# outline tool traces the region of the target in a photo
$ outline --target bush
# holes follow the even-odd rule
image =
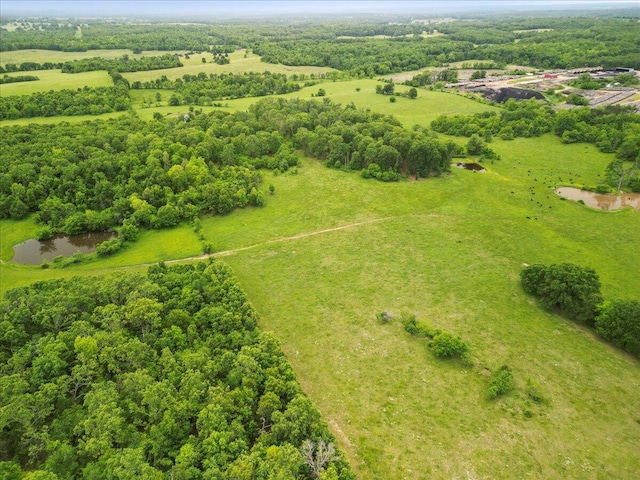
[[[491,380],[488,390],[488,397],[492,400],[513,390],[514,388],[514,378],[510,368],[506,365],[504,365],[492,373]]]
[[[529,378],[526,378],[525,393],[533,402],[540,404],[546,402],[541,392],[540,386],[535,382]]]
[[[611,341],[615,345],[636,356],[640,357],[640,301],[611,300],[605,303],[598,308],[598,315],[595,320],[595,328],[597,333],[607,340]]]
[[[36,240],[42,241],[51,239],[56,234],[55,230],[48,226],[46,226],[41,228],[36,231],[35,236]]]
[[[571,319],[592,325],[596,315],[596,308],[602,301],[599,278],[596,272],[592,269],[571,264],[566,263],[546,266],[538,264],[526,267],[521,273],[521,281],[524,291],[541,297],[540,301],[544,308],[551,309],[557,308],[565,315]]]
[[[96,252],[99,257],[109,256],[118,251],[123,247],[123,243],[120,239],[116,238],[114,239],[108,240],[99,244],[96,249]]]
[[[421,337],[432,338],[435,334],[440,333],[440,330],[434,330],[426,323],[417,321],[415,315],[405,312],[401,312],[401,322],[405,331],[406,331],[412,335],[416,335]]]
[[[431,346],[436,357],[441,358],[449,358],[462,355],[469,349],[459,336],[454,336],[445,332],[441,332],[434,337]]]
[[[392,319],[392,317],[391,313],[384,311],[376,314],[376,318],[379,322],[384,323],[390,323]]]

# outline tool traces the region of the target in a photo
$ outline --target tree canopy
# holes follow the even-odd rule
[[[258,331],[256,314],[224,263],[215,263],[167,267],[161,264],[150,268],[146,274],[120,274],[106,278],[79,278],[42,282],[7,292],[2,304],[0,322],[0,472],[11,472],[19,479],[27,471],[40,471],[43,478],[174,478],[195,479],[314,478],[311,465],[317,474],[329,469],[340,480],[350,480],[354,478],[341,453],[333,447],[334,440],[316,408],[303,393],[274,335]],[[331,445],[332,455],[320,465],[307,443]]]

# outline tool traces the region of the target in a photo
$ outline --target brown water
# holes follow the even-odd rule
[[[620,195],[608,194],[601,194],[570,187],[562,187],[557,190],[558,195],[570,200],[577,201],[582,200],[586,206],[607,211],[612,210],[616,210],[626,206],[630,206],[637,210],[640,210],[640,194],[634,193],[626,193],[622,192]]]
[[[52,260],[58,256],[70,256],[77,252],[82,253],[90,253],[95,251],[97,245],[116,236],[114,232],[94,232],[84,234],[71,236],[59,234],[49,240],[41,241],[30,239],[14,246],[14,256],[11,262],[29,265],[37,265],[46,260]]]

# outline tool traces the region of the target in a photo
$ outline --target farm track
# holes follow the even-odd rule
[[[212,258],[216,258],[230,256],[240,252],[252,249],[265,245],[273,244],[297,240],[308,237],[347,229],[373,223],[381,222],[393,219],[398,217],[392,216],[388,217],[376,218],[368,220],[330,228],[323,229],[315,231],[297,234],[292,236],[276,238],[252,245],[208,254],[164,261],[165,264],[172,264],[197,261]],[[147,263],[128,265],[122,268],[133,268],[156,265],[157,261],[152,263]]]

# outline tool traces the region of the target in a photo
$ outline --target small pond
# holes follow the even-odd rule
[[[575,201],[583,201],[586,206],[607,211],[612,210],[616,210],[626,206],[630,206],[637,210],[640,210],[640,194],[634,193],[621,193],[620,195],[608,194],[601,194],[570,187],[562,187],[557,190],[558,195],[567,199]]]
[[[455,165],[459,168],[461,168],[475,172],[486,172],[486,169],[481,165],[477,163],[469,163],[459,162]]]
[[[49,240],[41,241],[30,239],[14,246],[14,256],[11,262],[29,265],[37,265],[46,260],[52,260],[58,256],[71,256],[77,252],[82,253],[90,253],[95,251],[97,245],[116,236],[114,232],[94,232],[84,234],[71,236],[59,234]]]

